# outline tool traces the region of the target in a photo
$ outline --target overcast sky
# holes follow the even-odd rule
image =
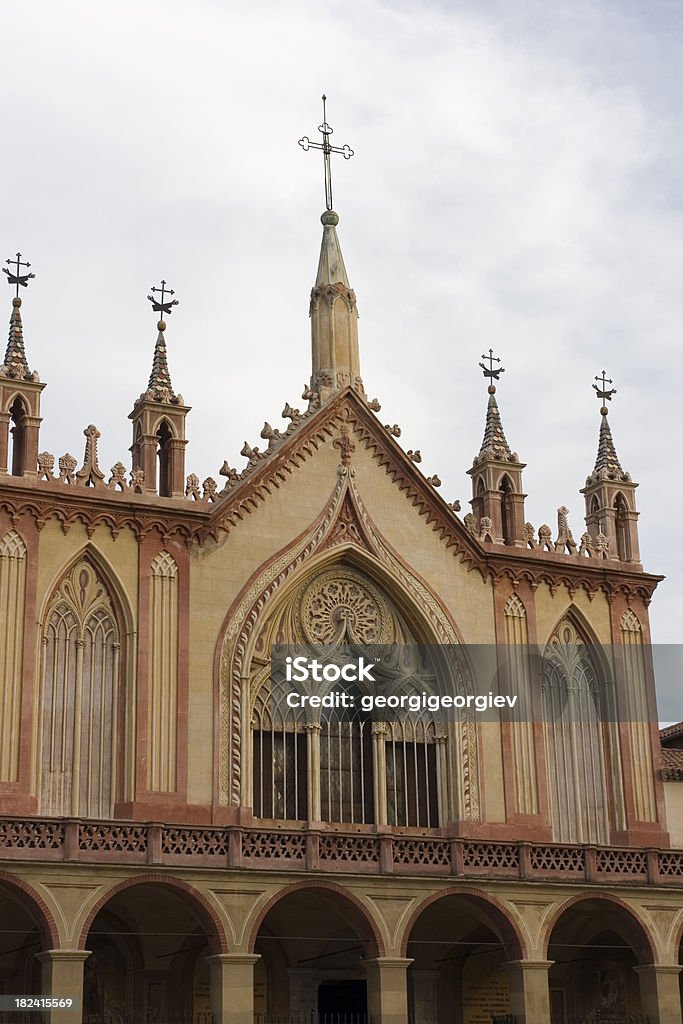
[[[556,528],[556,508],[565,503],[576,538],[583,531],[581,488],[594,463],[600,416],[591,383],[604,366],[618,390],[609,417],[622,464],[639,483],[640,535],[645,569],[667,575],[651,606],[655,641],[679,642],[683,583],[681,458],[682,196],[683,3],[679,0],[551,0],[407,2],[343,0],[240,3],[223,0],[118,0],[113,6],[85,0],[34,0],[2,6],[2,260],[21,249],[37,274],[22,308],[29,362],[46,382],[41,448],[83,457],[83,428],[92,421],[101,429],[101,466],[129,460],[129,412],[148,379],[157,322],[145,295],[164,276],[181,300],[169,321],[167,339],[173,384],[189,404],[187,471],[216,477],[224,459],[242,469],[241,444],[259,444],[264,419],[278,427],[285,400],[296,406],[310,373],[309,294],[317,266],[324,198],[321,157],[296,145],[301,135],[317,136],[324,90],[335,143],[352,145],[355,158],[334,163],[334,198],[347,270],[359,302],[362,371],[368,393],[382,400],[381,421],[401,424],[404,448],[421,448],[425,475],[440,474],[444,498],[470,500],[468,468],[481,443],[487,392],[477,362],[491,346],[507,367],[497,394],[509,443],[526,463],[527,520]]]

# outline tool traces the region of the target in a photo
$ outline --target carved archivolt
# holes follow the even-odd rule
[[[219,796],[221,803],[237,806],[247,798],[246,765],[251,712],[259,689],[269,678],[270,647],[274,643],[402,643],[419,641],[453,645],[460,641],[450,619],[431,591],[402,563],[372,523],[345,467],[341,467],[339,480],[323,515],[296,545],[279,555],[259,573],[230,615],[222,646],[220,668]],[[479,819],[479,787],[475,722],[469,718],[456,726],[460,778],[458,808],[461,817]],[[366,560],[391,581],[391,588],[405,597],[401,605],[409,608],[418,628],[413,631],[404,615],[388,597],[371,568],[369,574],[341,560],[348,553],[359,551],[363,545]],[[331,566],[325,556],[330,550],[340,558]]]

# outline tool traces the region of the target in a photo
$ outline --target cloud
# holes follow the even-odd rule
[[[581,532],[582,485],[593,464],[600,416],[589,385],[604,366],[619,389],[610,418],[622,461],[640,483],[641,539],[646,567],[671,574],[652,606],[656,640],[676,638],[683,566],[672,524],[681,499],[676,408],[680,373],[675,362],[681,323],[681,10],[668,3],[390,3],[386,2],[226,4],[122,0],[113,11],[78,0],[34,3],[6,11],[5,86],[0,100],[8,155],[3,164],[5,247],[27,253],[38,274],[23,308],[29,357],[46,381],[42,441],[50,451],[81,453],[83,427],[94,420],[102,430],[103,465],[122,459],[130,443],[128,413],[148,376],[156,329],[145,295],[163,275],[181,298],[167,331],[172,378],[193,409],[189,421],[188,471],[215,475],[224,458],[236,465],[244,438],[255,443],[264,419],[274,422],[286,399],[295,404],[309,373],[308,293],[316,270],[323,196],[319,156],[299,150],[297,138],[315,135],[324,88],[335,141],[350,143],[357,155],[333,168],[345,262],[358,297],[363,371],[368,391],[381,397],[388,422],[400,422],[406,447],[422,448],[426,473],[439,472],[447,498],[469,499],[467,469],[481,441],[486,393],[477,366],[481,353],[493,346],[508,368],[498,393],[508,438],[525,462],[528,519],[553,523],[557,506],[569,505],[574,532]]]

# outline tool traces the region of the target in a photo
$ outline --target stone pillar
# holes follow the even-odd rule
[[[215,1024],[251,1024],[254,1016],[254,965],[261,957],[257,954],[233,953],[216,955],[206,958],[210,968],[211,1006]]]
[[[377,1024],[405,1024],[408,1018],[407,969],[413,961],[411,959],[395,957],[380,957],[364,961],[366,971],[368,998],[368,1016]]]
[[[377,723],[373,722],[371,728],[373,756],[374,803],[375,807],[375,820],[377,825],[386,825],[388,820],[386,778],[386,747],[387,729],[385,723]]]
[[[411,970],[410,975],[412,984],[413,1002],[413,1024],[434,1024],[438,1020],[437,1009],[438,985],[440,974],[440,970]]]
[[[83,1013],[83,988],[84,964],[91,953],[85,950],[57,950],[53,949],[37,954],[37,958],[41,964],[41,981],[42,995],[57,998],[70,998],[74,1000],[74,1007],[60,1010],[45,1013],[45,1020],[62,1024],[81,1024]]]
[[[651,964],[636,967],[635,970],[639,977],[642,1012],[649,1024],[677,1024],[682,1018],[679,976],[682,969],[681,965],[671,965]]]
[[[307,762],[308,766],[307,781],[308,821],[317,823],[321,821],[320,751],[321,724],[317,723],[308,723],[303,727],[307,737]]]
[[[544,960],[520,960],[508,962],[505,966],[507,973],[511,1011],[517,1024],[550,1024],[550,1009],[548,971],[553,962]]]

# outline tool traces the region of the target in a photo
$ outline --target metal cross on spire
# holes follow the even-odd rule
[[[501,360],[493,355],[493,350],[489,349],[488,355],[483,354],[482,359],[489,363],[487,367],[484,362],[479,364],[483,371],[485,377],[490,379],[489,389],[495,391],[495,387],[492,380],[499,380],[501,372],[506,372],[502,366],[494,367],[494,363],[500,364]]]
[[[172,313],[172,307],[179,305],[179,300],[175,299],[171,300],[166,300],[167,295],[173,296],[175,293],[173,289],[167,289],[165,280],[161,280],[161,287],[151,287],[152,295],[148,295],[147,298],[152,304],[153,311],[158,312],[163,315]],[[160,299],[155,298],[153,293],[160,293]]]
[[[313,142],[306,136],[299,140],[299,144],[306,152],[310,149],[317,149],[323,151],[326,204],[327,210],[333,210],[332,195],[332,188],[330,154],[335,153],[343,155],[345,159],[349,159],[354,155],[354,151],[347,145],[340,147],[332,146],[330,140],[333,130],[326,121],[326,97],[323,93],[322,99],[323,107],[323,123],[317,128],[323,137],[322,143]]]
[[[603,368],[601,376],[595,376],[595,380],[598,384],[591,385],[596,392],[596,397],[602,399],[602,405],[601,412],[607,413],[606,401],[611,401],[613,395],[617,393],[616,388],[608,389],[607,386],[613,383],[612,379],[606,378],[606,373]],[[603,387],[598,387],[600,383]]]
[[[28,287],[29,280],[35,278],[35,274],[31,273],[21,274],[21,268],[24,267],[28,270],[31,265],[28,261],[21,261],[21,253],[17,253],[15,260],[7,259],[6,262],[9,266],[15,267],[17,273],[13,273],[6,268],[2,268],[7,275],[9,285],[16,285],[16,296],[18,299],[19,293],[19,286]]]

